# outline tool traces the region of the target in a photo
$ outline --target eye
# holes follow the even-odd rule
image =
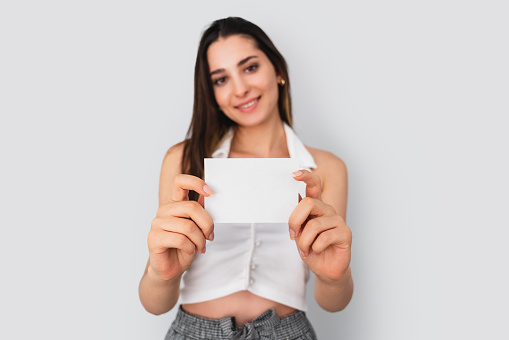
[[[214,80],[212,80],[213,84],[217,86],[224,84],[226,80],[226,77],[221,77],[219,78],[218,78]]]
[[[248,72],[252,72],[256,71],[259,66],[259,65],[255,63],[256,64],[252,64],[245,69]]]

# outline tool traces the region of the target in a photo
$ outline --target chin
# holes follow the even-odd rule
[[[258,118],[254,118],[252,119],[239,119],[236,123],[241,126],[246,127],[254,127],[260,125],[268,120],[266,119]]]

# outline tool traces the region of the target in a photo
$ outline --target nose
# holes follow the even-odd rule
[[[234,90],[234,94],[239,97],[244,97],[249,91],[250,87],[248,83],[243,77],[236,77],[236,80],[235,78],[233,83]]]

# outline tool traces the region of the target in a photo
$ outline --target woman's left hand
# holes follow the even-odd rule
[[[300,170],[293,174],[295,179],[306,183],[306,197],[300,201],[289,218],[290,238],[296,241],[297,248],[303,260],[317,277],[325,283],[332,284],[340,281],[348,272],[351,256],[352,233],[350,229],[345,223],[344,218],[337,214],[334,208],[321,200],[322,187],[320,177],[306,170]]]

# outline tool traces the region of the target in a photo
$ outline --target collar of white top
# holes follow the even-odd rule
[[[297,158],[299,162],[300,167],[309,169],[314,168],[318,168],[312,156],[290,126],[283,122],[286,138],[288,150],[291,158]],[[212,158],[228,158],[230,150],[231,142],[233,138],[234,134],[234,130],[232,126],[224,136],[220,142],[218,148],[212,153]]]

